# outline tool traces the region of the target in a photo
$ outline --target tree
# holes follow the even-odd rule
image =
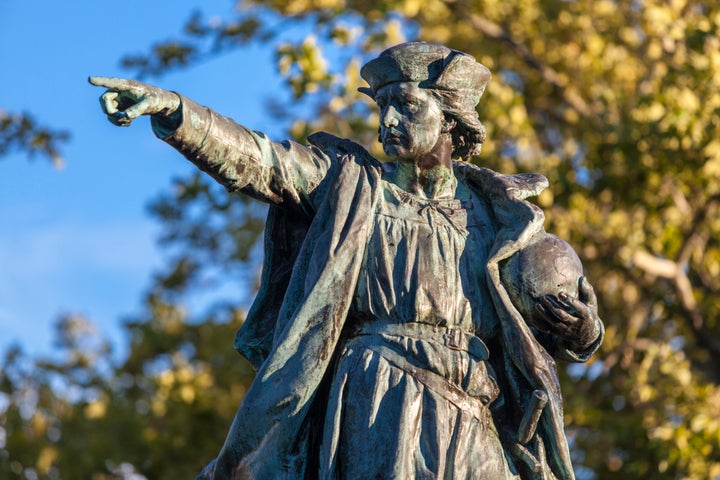
[[[55,352],[46,358],[32,359],[16,347],[7,351],[0,367],[0,479],[58,478],[129,479],[191,478],[216,454],[239,403],[254,375],[251,365],[232,350],[232,340],[245,315],[241,304],[215,303],[192,319],[182,305],[186,292],[216,287],[212,267],[223,264],[224,272],[238,273],[240,265],[253,269],[250,253],[263,228],[264,210],[258,204],[240,198],[230,199],[220,187],[201,182],[198,174],[176,183],[173,191],[155,200],[150,210],[164,223],[162,240],[170,251],[175,245],[180,252],[170,260],[166,271],[158,273],[144,300],[145,309],[137,317],[126,320],[129,353],[122,359],[113,354],[107,341],[100,337],[91,320],[75,314],[58,319]],[[251,291],[255,274],[242,288]]]
[[[255,41],[273,43],[279,68],[295,101],[291,107],[271,110],[294,120],[289,133],[299,139],[319,128],[359,140],[376,152],[377,113],[354,88],[362,85],[358,67],[382,48],[409,38],[436,41],[472,54],[495,74],[479,107],[489,138],[479,163],[502,172],[537,171],[549,176],[551,188],[537,200],[547,213],[547,229],[571,241],[583,259],[588,277],[595,285],[607,331],[605,345],[589,364],[562,369],[567,425],[579,478],[713,478],[720,475],[720,366],[719,315],[715,292],[720,291],[720,222],[718,214],[720,158],[720,7],[715,2],[648,0],[642,2],[530,0],[392,0],[275,0],[268,2],[246,0],[221,23],[193,15],[179,37],[157,44],[149,54],[129,56],[124,63],[140,75],[155,75]],[[168,233],[163,237],[180,252],[150,291],[146,316],[133,324],[130,359],[104,376],[118,383],[126,371],[150,385],[142,397],[154,399],[164,381],[182,398],[181,361],[169,352],[185,352],[193,379],[205,378],[197,342],[200,329],[224,329],[208,319],[238,324],[242,315],[226,307],[224,315],[187,322],[179,306],[186,293],[202,287],[203,279],[220,268],[236,269],[256,239],[262,213],[251,203],[225,196],[198,176],[177,183],[173,195],[155,204]],[[172,447],[145,464],[131,450],[98,452],[95,458],[127,462],[146,475],[169,476],[165,457],[177,452],[195,466],[209,460],[213,450],[209,433],[198,448]],[[223,394],[241,384],[231,378],[209,390],[218,406],[177,414],[187,428],[197,427],[193,419],[212,417],[220,426],[229,424],[238,395]],[[52,412],[90,405],[61,399]],[[229,339],[212,338],[214,354],[229,348]],[[5,452],[22,444],[31,440],[8,436]],[[231,360],[237,378],[249,379],[249,372]],[[149,426],[151,407],[143,415],[135,405],[135,413]],[[107,398],[119,402],[118,392],[104,386]],[[173,381],[162,380],[159,372],[171,372]],[[111,471],[101,464],[86,472]],[[213,365],[208,375],[226,375]],[[172,335],[173,328],[192,333]],[[199,382],[195,391],[210,388]],[[10,392],[24,391],[14,383]],[[192,212],[214,212],[206,217]]]
[[[8,113],[0,109],[0,158],[14,151],[25,152],[31,159],[39,154],[51,161],[55,167],[62,167],[63,161],[60,150],[60,145],[69,139],[69,135],[67,131],[53,129],[39,125],[32,115],[27,113]]]

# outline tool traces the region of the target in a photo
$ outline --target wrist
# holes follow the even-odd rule
[[[160,111],[156,115],[165,117],[169,117],[177,114],[180,109],[182,102],[180,95],[173,91],[166,91],[163,97],[162,105]]]
[[[592,346],[598,339],[601,333],[600,318],[595,317],[587,320],[586,323],[578,336],[574,339],[574,343],[581,349],[586,349]]]
[[[164,140],[172,135],[181,125],[183,121],[183,114],[182,101],[180,96],[174,92],[169,92],[174,96],[177,101],[176,105],[168,103],[168,113],[159,113],[151,116],[151,125],[153,130],[157,137]]]

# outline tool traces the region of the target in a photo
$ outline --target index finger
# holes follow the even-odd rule
[[[94,76],[89,76],[88,81],[93,85],[108,88],[110,89],[125,90],[129,89],[133,87],[135,82],[132,80],[116,78],[112,77]]]
[[[586,316],[591,315],[590,308],[582,299],[574,297],[563,292],[559,294],[559,301],[563,307],[563,311],[564,310],[576,317],[582,317]]]

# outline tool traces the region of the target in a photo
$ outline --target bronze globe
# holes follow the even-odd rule
[[[577,298],[578,294],[578,282],[583,273],[583,267],[579,258],[571,246],[565,241],[554,235],[542,232],[531,244],[510,258],[501,268],[501,276],[512,301],[527,323],[532,326],[536,323],[538,316],[536,306],[544,295],[557,295],[562,292]]]

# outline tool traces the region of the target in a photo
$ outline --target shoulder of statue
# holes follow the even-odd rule
[[[513,199],[522,200],[530,197],[539,195],[549,184],[547,178],[542,175],[530,173],[508,175],[499,173],[492,170],[474,165],[467,162],[455,162],[455,170],[458,175],[463,175],[467,180],[471,184],[490,197],[505,196]]]
[[[342,138],[326,132],[317,132],[308,136],[308,142],[319,149],[332,158],[334,156],[339,158],[350,156],[358,160],[363,161],[377,168],[382,168],[382,163],[371,155],[363,146],[356,142],[349,139]]]

